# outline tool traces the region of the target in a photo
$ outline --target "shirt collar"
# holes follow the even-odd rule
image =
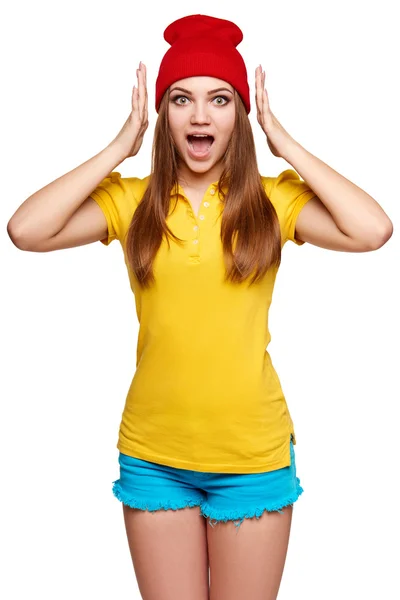
[[[178,184],[177,188],[174,185],[172,188],[170,194],[172,196],[176,194],[176,188],[178,191],[178,194],[185,196],[185,192],[180,184]],[[216,192],[218,188],[218,180],[209,185],[207,189],[207,193],[208,192],[213,188],[214,188]],[[225,184],[222,188],[223,192],[226,194],[228,191],[228,186]]]

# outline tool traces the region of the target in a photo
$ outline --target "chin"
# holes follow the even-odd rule
[[[216,163],[215,161],[205,162],[204,161],[200,164],[199,164],[195,161],[191,161],[187,162],[185,161],[186,166],[192,171],[198,173],[203,173],[207,172],[216,165],[218,161]]]

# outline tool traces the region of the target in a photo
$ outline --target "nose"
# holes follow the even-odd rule
[[[193,104],[193,107],[190,122],[191,120],[191,124],[210,124],[210,118],[208,110],[208,105],[207,101],[205,102],[197,102]]]

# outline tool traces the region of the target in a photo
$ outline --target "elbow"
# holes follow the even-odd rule
[[[21,250],[26,251],[32,250],[28,243],[26,236],[14,225],[11,219],[7,224],[7,232],[11,240],[15,247]]]
[[[371,245],[371,250],[376,250],[380,248],[386,244],[392,236],[394,228],[392,222],[389,218],[388,220],[381,228],[379,232],[377,232],[374,241]]]
[[[387,226],[385,230],[385,243],[391,238],[394,230],[393,222],[389,219],[388,222]]]

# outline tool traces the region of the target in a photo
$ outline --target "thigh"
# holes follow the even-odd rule
[[[248,595],[254,600],[275,600],[279,589],[287,553],[292,518],[293,506],[303,491],[297,474],[294,447],[290,440],[290,466],[259,474],[241,474],[209,476],[207,482],[208,499],[201,506],[202,514],[212,518],[207,523],[207,531],[210,572],[210,600],[239,600]]]
[[[256,600],[276,600],[281,581],[287,553],[291,525],[293,505],[283,507],[282,512],[274,511],[270,512],[266,511],[258,518],[248,518],[244,520],[238,531],[232,522],[222,522],[215,526],[211,526],[207,521],[207,532],[210,569],[210,600],[241,600],[246,597]]]
[[[200,506],[205,496],[203,492],[195,487],[189,472],[128,456],[120,453],[120,479],[114,482],[113,493],[122,502],[124,519],[128,542],[139,589],[143,600],[208,600],[209,584],[208,555],[205,517],[201,515]]]
[[[209,579],[206,522],[198,507],[151,511],[136,509],[123,505],[124,518],[129,547],[140,593],[144,600],[209,600]]]

